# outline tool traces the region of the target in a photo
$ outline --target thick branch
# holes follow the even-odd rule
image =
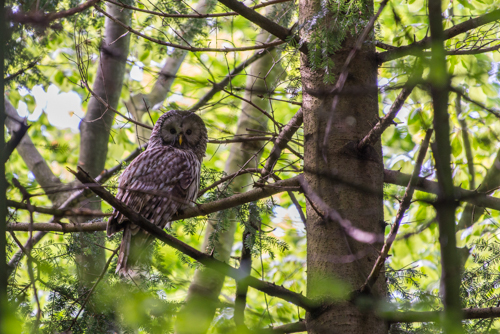
[[[442,315],[441,311],[414,312],[408,311],[410,312],[400,312],[380,313],[379,317],[391,323],[431,322],[439,321]],[[488,308],[470,308],[462,309],[463,319],[483,319],[500,317],[500,307],[490,307]],[[280,334],[306,331],[306,320],[301,320],[301,321],[266,329],[261,329],[259,333]]]
[[[470,203],[479,207],[484,207],[500,211],[500,199],[490,196],[485,193],[467,190],[460,187],[454,187],[454,199],[458,201],[462,201]],[[384,170],[384,182],[405,187],[412,176],[397,171],[389,170]],[[416,189],[425,192],[438,195],[439,191],[438,182],[427,180],[420,176],[416,185]]]
[[[244,193],[231,196],[227,198],[196,206],[185,210],[183,214],[173,218],[172,221],[191,218],[204,215],[222,210],[227,209],[250,202],[259,200],[278,193],[289,191],[289,188],[299,186],[298,180],[301,175],[271,184],[267,187],[254,189]],[[483,207],[495,210],[500,211],[500,199],[481,193],[464,189],[459,187],[455,187],[455,199],[461,201],[467,202],[479,207]],[[384,182],[400,186],[406,187],[411,179],[411,175],[391,170],[384,170]],[[437,182],[427,180],[423,177],[419,177],[415,186],[416,190],[434,194],[438,194],[438,186]],[[58,223],[38,223],[34,225],[33,231],[63,231]],[[245,173],[259,173],[261,169],[246,169],[238,173],[228,175],[222,183],[238,175]],[[22,230],[25,223],[10,224],[13,231]],[[66,232],[77,232],[77,227],[73,231],[70,224],[65,224]],[[95,231],[104,230],[104,225],[98,225],[98,223],[94,223]],[[94,231],[90,227],[84,227],[88,231]],[[77,197],[82,196],[78,192]],[[83,223],[78,226],[86,226]]]
[[[470,180],[469,189],[473,190],[476,189],[475,182],[475,171],[473,157],[472,152],[472,148],[469,136],[468,131],[467,123],[465,119],[461,117],[462,110],[461,101],[461,94],[456,94],[455,106],[456,110],[456,115],[461,128],[463,143],[464,141],[464,147],[466,154],[468,170],[470,176]]]
[[[236,0],[219,0],[219,2],[236,12],[261,28],[266,31],[282,40],[284,42],[288,42],[291,40],[294,45],[299,45],[299,49],[303,54],[307,55],[308,53],[307,44],[303,43],[301,44],[300,38],[296,35],[292,33],[292,31],[274,22],[250,8],[244,5],[243,3]]]
[[[392,323],[429,322],[440,321],[443,314],[443,311],[428,311],[426,312],[398,312],[386,313],[380,314],[380,317],[389,322]],[[487,308],[482,308],[462,309],[463,319],[478,319],[495,318],[500,317],[500,307],[491,307]]]
[[[54,232],[61,232],[65,233],[78,232],[86,232],[105,231],[107,222],[95,222],[78,224],[72,223],[54,223],[48,222],[46,223],[35,223],[31,226],[33,231]],[[11,223],[7,225],[7,231],[30,231],[30,223]]]
[[[300,294],[291,291],[275,284],[259,280],[253,277],[245,277],[241,271],[213,258],[212,256],[199,251],[168,234],[160,228],[149,221],[117,199],[100,185],[98,184],[82,169],[78,166],[78,172],[70,170],[81,183],[88,184],[92,191],[141,228],[165,243],[197,261],[209,268],[214,269],[234,279],[265,293],[285,300],[300,307],[310,310],[318,306],[317,304]],[[255,189],[263,193],[267,190]]]
[[[112,214],[104,213],[98,210],[93,210],[85,208],[77,209],[69,209],[65,210],[61,209],[40,207],[34,206],[31,205],[31,210],[27,204],[16,202],[11,200],[7,200],[7,206],[19,209],[28,210],[45,214],[57,216],[87,216],[96,217],[111,216]]]
[[[443,36],[445,40],[449,39],[473,29],[500,19],[500,8],[491,12],[470,20],[458,24],[444,31]],[[378,61],[381,63],[406,56],[415,54],[424,49],[427,49],[431,47],[431,37],[429,36],[419,41],[406,46],[398,47],[392,49],[378,54]]]

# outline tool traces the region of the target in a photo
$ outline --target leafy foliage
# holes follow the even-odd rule
[[[151,259],[134,281],[121,280],[115,274],[116,256],[91,294],[91,289],[101,272],[97,272],[88,286],[78,278],[82,270],[75,261],[83,256],[91,257],[104,248],[108,260],[120,243],[120,235],[105,240],[97,233],[88,233],[79,238],[72,234],[50,233],[32,251],[34,275],[43,314],[40,324],[36,323],[36,303],[26,260],[16,268],[9,281],[9,297],[17,312],[13,332],[31,333],[37,328],[44,333],[64,332],[70,328],[75,333],[103,333],[109,330],[121,330],[125,332],[160,333],[172,331],[174,318],[182,304],[198,263],[156,241],[150,248]],[[97,11],[89,10],[43,29],[14,23],[9,28],[10,40],[7,50],[7,76],[24,69],[35,59],[41,59],[36,65],[8,82],[6,87],[8,99],[20,112],[24,109],[32,125],[28,134],[54,173],[66,184],[74,179],[64,168],[77,166],[80,138],[77,130],[54,125],[50,101],[57,100],[58,107],[64,106],[64,94],[75,93],[80,99],[80,109],[87,109],[89,94],[80,84],[82,78],[91,83],[95,80],[105,20]],[[208,223],[216,227],[206,250],[210,251],[231,220],[238,223],[230,264],[238,268],[242,248],[252,247],[253,275],[297,292],[306,291],[306,231],[289,196],[284,192],[267,200],[247,204],[206,217],[189,219],[175,223],[169,233],[198,249],[202,248],[202,236]],[[483,183],[488,168],[494,165],[500,130],[498,120],[489,110],[499,106],[499,52],[446,57],[452,86],[461,88],[471,101],[461,99],[462,113],[458,115],[453,92],[450,100],[452,159],[455,186],[471,189],[471,180],[463,133],[470,135],[476,185]],[[387,263],[386,275],[390,300],[397,311],[441,310],[439,233],[432,203],[436,196],[417,192],[403,222]],[[461,290],[464,307],[497,307],[500,250],[497,211],[487,211],[477,216],[478,223],[458,231],[460,246],[473,249],[473,256],[466,262]],[[325,82],[334,83],[332,55],[340,49],[345,36],[359,34],[373,12],[368,1],[325,1],[312,21],[298,27],[301,34],[310,35],[309,59],[315,70],[326,72]],[[259,31],[239,16],[202,19],[161,19],[146,13],[134,12],[132,26],[149,36],[177,43],[186,43],[176,34],[181,32],[195,46],[227,47],[253,44]],[[384,167],[406,173],[413,172],[415,156],[424,133],[432,124],[433,111],[426,86],[417,86],[396,118],[397,124],[383,133]],[[250,52],[188,54],[165,101],[164,108],[189,108],[233,68],[250,57]],[[269,90],[260,99],[270,106],[270,112],[277,122],[285,124],[300,107],[279,100],[301,102],[303,88],[299,72],[300,60],[296,46],[282,46],[271,72],[266,74]],[[426,0],[411,0],[403,2],[390,2],[378,21],[374,36],[380,42],[395,46],[406,45],[427,36]],[[154,85],[167,55],[177,56],[175,50],[133,36],[119,111],[128,114],[124,102],[137,92],[149,92]],[[305,317],[305,311],[251,289],[247,298],[246,323],[255,328],[294,322]],[[200,112],[208,125],[210,138],[234,138],[241,101],[220,91]],[[382,116],[386,114],[415,66],[415,56],[408,56],[383,64],[379,69],[379,105]],[[108,147],[107,168],[111,168],[137,147],[136,126],[116,117]],[[498,44],[498,21],[446,40],[447,51],[469,51]],[[499,7],[494,0],[444,2],[445,29]],[[229,144],[208,146],[200,187],[206,187],[226,176],[222,171],[229,157]],[[234,331],[233,311],[234,280],[225,280],[220,302],[210,333]],[[41,193],[40,185],[16,151],[8,161],[6,178],[10,182],[14,176],[33,194]],[[27,11],[39,5],[46,13],[74,7],[78,1],[8,1],[9,6]],[[160,0],[150,6],[138,1],[135,6],[171,14],[190,13],[194,2]],[[274,170],[282,179],[294,176],[303,169],[302,161],[285,149]],[[404,189],[387,184],[384,189],[385,218],[389,224],[396,214]],[[297,19],[297,7],[291,4],[284,4],[266,12],[266,16],[286,27]],[[440,323],[391,325],[394,333],[440,333]],[[230,196],[246,189],[232,189],[228,180],[200,197],[198,203],[205,203]],[[472,320],[464,322],[469,333],[498,332],[500,323],[496,320]],[[247,72],[233,78],[226,89],[236,94],[244,94]],[[435,181],[435,167],[430,153],[425,160],[421,175]],[[29,216],[25,211],[9,209],[9,222],[29,222]],[[303,130],[299,130],[289,146],[302,155]],[[10,260],[19,249],[11,234],[7,249]],[[34,196],[31,204],[52,207],[46,196]],[[16,188],[9,187],[8,199],[22,201],[22,196]],[[145,117],[156,120],[165,109],[153,108]],[[51,216],[35,213],[35,223],[50,221]],[[208,10],[220,13],[225,10],[210,0]],[[17,238],[24,244],[31,233],[15,232]],[[116,191],[116,176],[106,184],[111,191]],[[423,68],[430,66],[426,53],[421,59]],[[261,149],[264,157],[269,155],[271,144]],[[304,208],[307,200],[298,194],[299,204]],[[325,21],[326,13],[334,14],[335,20]],[[464,213],[465,207],[459,207],[457,221]],[[102,268],[102,259],[96,259],[96,268]],[[103,203],[103,212],[110,212],[111,208]],[[242,241],[245,229],[252,232]],[[83,57],[77,59],[77,44]],[[459,120],[465,120],[468,128],[463,128]]]

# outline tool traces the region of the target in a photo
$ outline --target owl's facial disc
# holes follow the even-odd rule
[[[200,140],[202,135],[202,131],[200,123],[195,114],[189,114],[184,116],[176,115],[167,118],[162,125],[161,131],[161,135],[164,145],[172,146],[181,149],[186,149],[195,147]]]

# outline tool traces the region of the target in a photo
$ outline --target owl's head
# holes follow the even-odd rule
[[[208,138],[206,126],[200,116],[190,111],[178,110],[172,110],[160,116],[153,129],[147,149],[162,146],[171,146],[183,150],[189,150],[195,153],[201,162],[205,155]]]

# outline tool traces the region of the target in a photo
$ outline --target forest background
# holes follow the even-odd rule
[[[497,230],[500,201],[495,195],[500,183],[499,130],[499,6],[495,1],[304,1],[275,0],[261,3],[232,1],[65,1],[39,0],[2,3],[1,64],[2,162],[0,220],[0,329],[5,333],[94,333],[117,332],[162,333],[292,332],[329,333],[497,332],[499,328],[498,277],[500,249]],[[196,207],[180,214],[169,233],[148,229],[158,238],[143,279],[121,279],[114,274],[119,237],[104,238],[106,219],[116,202],[98,187],[83,188],[95,179],[114,195],[121,170],[145,148],[152,124],[163,112],[173,109],[195,110],[206,123],[210,139],[202,172],[202,193]],[[145,229],[149,223],[129,213]]]

